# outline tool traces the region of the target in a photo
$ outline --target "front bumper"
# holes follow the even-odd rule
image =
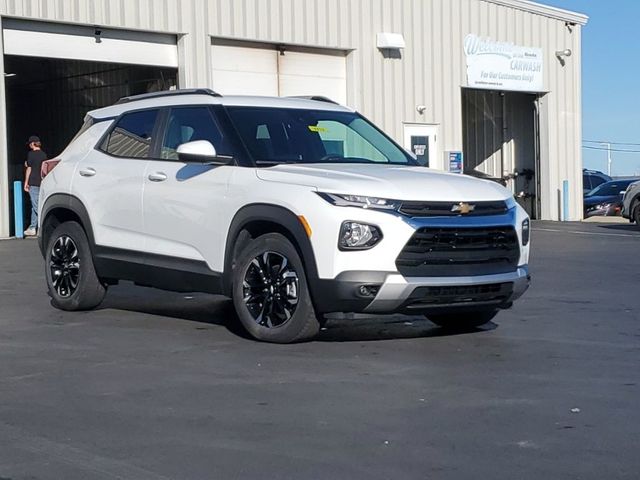
[[[401,311],[440,310],[448,308],[469,308],[483,306],[494,306],[498,308],[510,305],[513,301],[522,296],[529,286],[530,278],[527,267],[520,267],[514,272],[491,275],[460,277],[419,277],[407,278],[397,274],[388,275],[373,301],[366,307],[365,312],[370,313],[380,313]],[[459,294],[454,293],[445,293],[447,289],[440,289],[443,293],[442,302],[431,302],[421,301],[420,295],[415,294],[425,287],[474,287],[488,285],[504,285],[507,290],[495,291],[496,295],[475,293],[461,289]],[[424,300],[438,300],[431,298],[424,298]],[[474,299],[475,294],[479,296]]]
[[[603,208],[597,208],[597,206],[594,206],[584,209],[584,218],[589,218],[599,216],[617,216],[621,215],[622,205],[618,204],[610,204]]]
[[[488,275],[448,277],[405,277],[396,272],[344,272],[333,280],[323,280],[315,286],[314,298],[316,309],[319,313],[342,312],[367,313],[375,314],[440,312],[484,308],[508,308],[512,302],[521,297],[529,287],[530,277],[527,266],[521,266],[515,271],[507,273]],[[361,286],[377,289],[375,296],[366,296],[361,293]]]
[[[523,245],[522,226],[527,217],[521,207],[515,206],[503,214],[465,217],[401,217],[373,211],[359,211],[355,220],[380,226],[386,237],[372,250],[356,252],[335,252],[335,230],[324,236],[325,230],[315,237],[315,244],[320,258],[334,258],[333,262],[319,264],[319,277],[309,279],[313,302],[317,313],[347,312],[362,313],[422,313],[484,308],[507,308],[527,290],[529,284],[528,263],[529,245]],[[520,255],[505,262],[483,263],[483,258],[452,261],[452,268],[433,262],[434,268],[425,268],[414,258],[400,258],[412,238],[422,229],[456,230],[456,236],[459,230],[474,230],[496,229],[511,226],[516,232]],[[437,251],[442,257],[447,251]]]

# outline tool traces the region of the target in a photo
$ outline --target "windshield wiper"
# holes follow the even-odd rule
[[[255,160],[256,165],[269,165],[290,164],[295,164],[302,163],[301,161],[287,160]]]

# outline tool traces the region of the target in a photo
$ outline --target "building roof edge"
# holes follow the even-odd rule
[[[528,0],[483,0],[487,2],[518,9],[528,12],[564,21],[581,25],[585,25],[590,18],[584,14],[555,7]]]

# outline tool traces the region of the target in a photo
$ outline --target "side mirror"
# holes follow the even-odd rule
[[[208,140],[198,140],[179,145],[176,151],[178,155],[179,160],[186,163],[190,163],[216,165],[228,165],[234,159],[231,157],[218,155],[214,146]]]

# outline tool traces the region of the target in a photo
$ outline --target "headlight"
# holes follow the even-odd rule
[[[318,192],[321,197],[328,202],[336,206],[368,208],[373,209],[389,211],[394,211],[399,209],[401,205],[401,201],[372,197],[355,195],[337,194]]]
[[[614,206],[614,204],[612,203],[604,203],[596,205],[592,208],[595,210],[608,210]]]
[[[528,245],[530,238],[530,221],[527,217],[522,223],[522,242],[523,246],[524,246]]]
[[[377,227],[372,225],[351,221],[344,221],[341,226],[338,246],[340,250],[363,250],[371,248],[377,244],[382,238],[382,231]]]

